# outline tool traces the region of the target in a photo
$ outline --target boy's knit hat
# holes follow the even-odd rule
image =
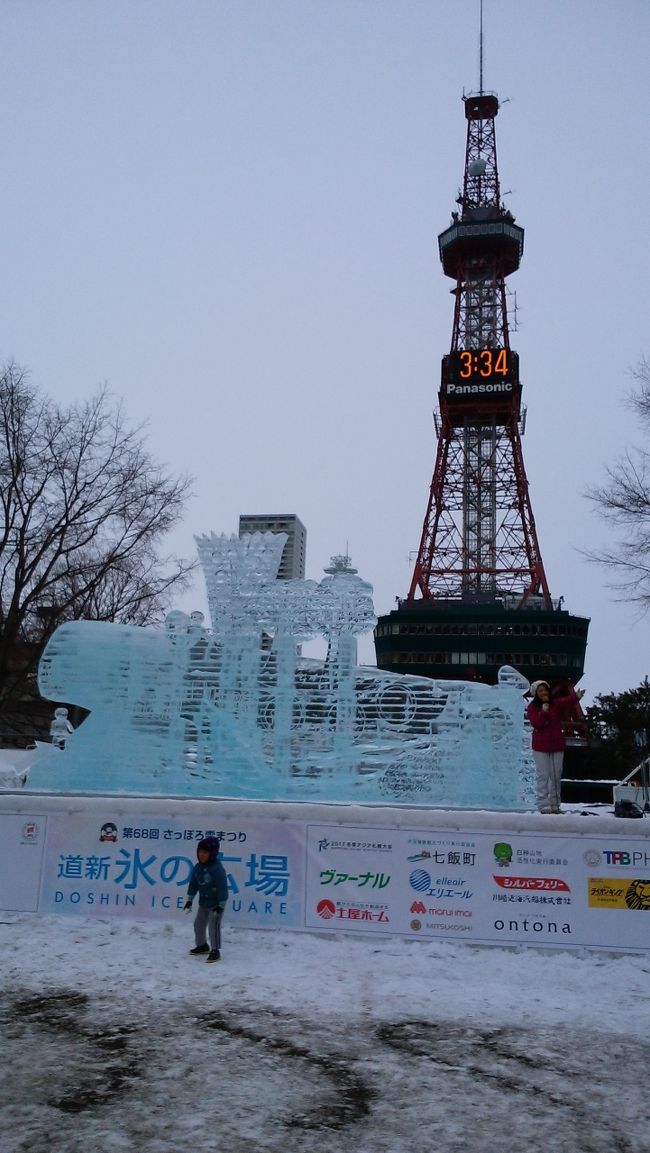
[[[220,843],[219,839],[213,836],[208,836],[199,841],[197,845],[197,857],[200,849],[209,851],[210,855],[211,861],[216,860],[220,849]]]

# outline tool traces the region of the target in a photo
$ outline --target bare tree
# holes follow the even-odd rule
[[[121,404],[113,404],[104,388],[84,403],[61,408],[29,382],[24,371],[10,363],[0,374],[0,488],[3,518],[0,524],[0,707],[13,696],[37,662],[41,647],[57,626],[65,620],[84,618],[145,624],[160,618],[172,593],[185,585],[194,564],[159,552],[161,541],[181,516],[189,490],[189,478],[173,478],[147,453],[141,428],[128,429]]]
[[[607,480],[603,485],[588,489],[586,495],[594,504],[600,516],[610,524],[621,535],[612,547],[585,552],[587,558],[609,569],[613,576],[610,587],[618,592],[621,599],[637,602],[644,609],[650,608],[650,451],[642,447],[630,447],[614,464],[606,469]],[[644,357],[632,374],[637,384],[626,399],[626,403],[634,411],[644,436],[650,434],[650,361]]]

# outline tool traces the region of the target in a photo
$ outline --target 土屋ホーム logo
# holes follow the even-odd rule
[[[317,909],[316,909],[318,916],[325,920],[330,919],[336,915],[336,906],[330,899],[322,899],[317,905]]]

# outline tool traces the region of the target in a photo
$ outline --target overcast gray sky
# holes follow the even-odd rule
[[[348,548],[361,575],[374,585],[376,611],[387,612],[408,590],[435,458],[432,422],[442,356],[450,349],[453,298],[437,257],[437,234],[447,226],[462,177],[465,141],[462,93],[479,87],[478,0],[0,0],[2,122],[0,356],[29,367],[33,380],[61,401],[84,397],[105,381],[135,422],[148,419],[151,450],[174,469],[194,473],[196,494],[174,546],[189,555],[195,532],[236,532],[239,512],[295,511],[308,528],[308,576],[318,579],[331,554]],[[630,370],[649,349],[650,247],[648,223],[650,6],[646,0],[485,0],[485,88],[498,92],[497,140],[502,191],[526,234],[523,267],[509,282],[517,297],[518,330],[511,338],[520,358],[528,422],[523,448],[541,547],[552,594],[592,621],[584,681],[588,695],[636,686],[650,668],[650,621],[612,600],[603,575],[576,551],[609,537],[580,494],[628,444],[640,439],[622,398],[631,385]],[[362,659],[375,663],[370,637],[361,646]],[[204,607],[201,584],[190,602]]]

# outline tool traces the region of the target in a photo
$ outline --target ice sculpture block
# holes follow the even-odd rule
[[[39,689],[47,699],[82,706],[91,713],[60,748],[47,747],[31,767],[29,787],[63,790],[225,796],[258,799],[357,802],[502,809],[523,809],[532,803],[532,766],[525,733],[522,694],[529,685],[515,670],[504,670],[497,686],[405,676],[356,665],[356,638],[375,625],[371,586],[359,577],[346,556],[334,558],[321,582],[276,579],[286,535],[257,532],[243,538],[211,535],[197,538],[212,623],[207,629],[201,613],[170,612],[162,629],[83,621],[62,624],[48,643],[39,667]],[[327,657],[321,661],[300,657],[299,644],[320,634],[327,640]]]

